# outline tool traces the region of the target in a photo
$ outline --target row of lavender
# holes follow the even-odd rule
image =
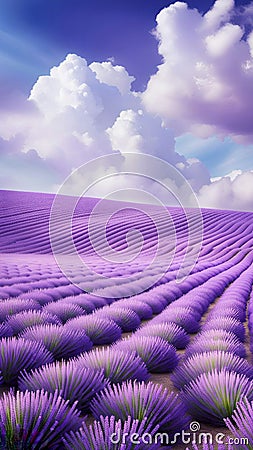
[[[186,404],[192,404],[191,394],[196,388],[192,380],[200,386],[217,385],[218,392],[232,383],[242,390],[230,403],[230,416],[241,394],[245,395],[251,400],[250,394],[252,373],[251,367],[243,358],[245,354],[242,342],[244,338],[245,302],[252,284],[249,266],[253,259],[247,255],[242,262],[239,257],[237,266],[234,259],[226,271],[211,270],[207,281],[182,296],[183,291],[168,295],[168,287],[164,285],[155,288],[153,294],[143,294],[135,300],[123,300],[95,312],[88,316],[83,315],[79,318],[69,319],[66,312],[60,316],[62,310],[58,309],[58,317],[45,309],[67,302],[61,301],[38,307],[31,313],[29,301],[9,300],[2,302],[7,313],[1,326],[5,333],[18,335],[13,338],[3,338],[1,342],[2,372],[4,382],[13,386],[18,382],[19,389],[26,390],[25,394],[6,394],[2,411],[12,402],[21,402],[23,406],[28,404],[43,417],[43,411],[47,418],[46,406],[51,392],[50,403],[59,407],[50,409],[52,422],[57,423],[55,434],[47,438],[48,429],[42,421],[40,438],[31,430],[34,439],[33,448],[43,439],[46,449],[58,444],[63,429],[67,431],[76,428],[78,414],[91,410],[96,418],[113,414],[114,419],[102,419],[96,426],[108,437],[111,430],[122,426],[124,430],[134,427],[156,432],[159,423],[159,430],[166,430],[169,436],[187,425]],[[176,386],[182,388],[182,394],[177,396],[159,388],[151,383],[145,384],[149,372],[171,372],[179,361],[175,348],[183,348],[189,343],[189,334],[198,331],[200,320],[210,304],[233,282],[220,299],[196,340],[187,347],[185,359],[181,362],[173,377]],[[68,362],[52,364],[53,359],[74,356],[66,350],[61,354],[62,349],[76,336],[71,345],[75,354],[90,350],[92,343],[109,343],[119,340],[122,330],[135,330],[139,325],[141,319],[150,319],[153,313],[161,313],[140,329],[129,339],[121,341],[107,350],[94,350]],[[94,436],[84,425],[81,431],[66,440],[66,448],[103,448],[103,439],[100,447]],[[67,411],[68,426],[53,414],[57,411]],[[188,369],[188,365],[197,371],[190,373],[188,380],[180,384],[180,378]],[[226,410],[221,415],[219,409],[213,413],[215,424],[228,415]],[[205,418],[195,398],[193,416]],[[16,303],[28,311],[10,315]],[[210,400],[203,391],[203,397],[209,409],[208,414],[212,411]],[[156,398],[157,410],[149,403],[148,398]],[[42,388],[46,391],[29,394],[28,390],[35,391]],[[222,311],[225,304],[228,312],[225,318]],[[64,400],[74,405],[68,410]],[[78,296],[79,300],[87,300],[88,296]],[[77,348],[81,340],[86,348]],[[58,392],[63,399],[60,409]],[[190,283],[198,279],[197,275],[193,275]],[[241,407],[251,407],[249,403],[244,403]],[[128,419],[128,414],[138,422]],[[22,437],[17,432],[17,438],[22,441]],[[139,404],[132,403],[137,397]],[[7,420],[2,412],[2,421]],[[107,326],[101,332],[102,324]],[[117,401],[118,397],[122,402],[121,406]],[[144,420],[147,415],[151,421]],[[13,308],[8,310],[8,303]],[[129,403],[129,410],[124,406]]]
[[[109,440],[112,434],[165,432],[169,438],[189,425],[190,415],[201,420],[211,417],[214,424],[223,424],[223,417],[233,416],[240,429],[249,433],[252,427],[248,418],[252,413],[251,396],[252,368],[245,358],[244,331],[246,304],[252,282],[250,271],[252,261],[251,252],[252,215],[247,213],[214,211],[202,211],[205,224],[203,246],[198,262],[190,276],[183,283],[177,284],[175,280],[186,247],[185,220],[180,209],[171,209],[179,243],[169,272],[163,274],[163,267],[155,267],[150,271],[144,270],[145,259],[119,267],[102,263],[93,258],[86,228],[82,226],[83,216],[75,216],[74,233],[78,246],[85,254],[97,271],[105,276],[105,280],[74,267],[71,279],[79,286],[73,285],[63,276],[51,256],[48,227],[51,203],[40,195],[33,205],[31,193],[28,200],[13,199],[2,208],[5,217],[1,224],[0,250],[14,253],[4,257],[0,285],[0,365],[4,394],[0,402],[0,447],[4,449],[56,449],[115,450],[146,449],[147,444],[114,444]],[[116,223],[108,223],[108,237],[120,248],[126,244],[126,232],[138,218],[139,230],[145,234],[145,256],[152,249],[154,234],[147,221],[129,213]],[[156,372],[168,374],[174,371],[172,379],[179,394],[172,393],[149,381],[150,374]],[[148,281],[155,287],[147,292],[133,297],[136,288],[142,290]],[[83,421],[90,412],[97,419],[94,425],[88,428]],[[59,237],[64,238],[64,212],[59,218]],[[87,282],[98,297],[81,293]],[[166,223],[162,229],[168,238],[164,250],[169,252],[171,246]],[[192,402],[193,390],[199,389],[201,396]],[[251,334],[252,328],[251,307],[249,305],[249,328]],[[86,221],[90,209],[86,201],[84,208]],[[246,399],[233,411],[241,395]],[[152,449],[160,448],[159,442],[148,445]],[[129,338],[121,339],[124,332],[133,333]],[[185,355],[182,359],[179,354],[186,347]],[[228,420],[227,425],[233,431],[233,423]],[[192,333],[200,333],[190,342]],[[110,278],[118,275],[117,283]],[[157,282],[157,271],[162,275]],[[94,345],[107,347],[93,349]]]

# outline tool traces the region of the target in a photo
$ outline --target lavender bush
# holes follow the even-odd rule
[[[6,337],[10,337],[13,336],[13,331],[11,327],[6,323],[0,323],[0,338]]]
[[[83,368],[90,368],[98,370],[103,369],[105,377],[109,379],[113,384],[127,380],[135,380],[144,381],[148,379],[148,372],[146,366],[140,357],[133,354],[112,348],[105,349],[95,349],[88,353],[81,355],[76,361],[77,366]]]
[[[47,349],[52,353],[55,359],[68,358],[78,355],[91,349],[93,345],[90,339],[86,335],[84,331],[73,330],[60,326],[53,324],[49,324],[45,325],[37,325],[26,329],[19,335],[23,338],[27,340],[31,340],[37,342],[42,342]]]
[[[175,347],[170,344],[163,339],[157,336],[150,337],[146,336],[134,336],[129,339],[122,340],[117,344],[115,348],[136,353],[144,362],[149,372],[153,372],[162,373],[170,372],[174,370],[178,363],[178,358]]]
[[[57,317],[45,312],[38,311],[34,310],[30,310],[21,312],[12,316],[8,318],[7,322],[9,326],[13,329],[14,334],[17,335],[26,328],[30,327],[34,325],[47,324],[54,324],[61,325],[61,321]]]
[[[223,369],[220,372],[215,369],[211,372],[202,374],[186,386],[183,392],[183,397],[188,407],[189,411],[194,418],[217,426],[224,426],[223,418],[231,417],[236,406],[242,396],[248,396],[249,400],[253,398],[253,382],[248,379],[245,375],[227,371]]]
[[[123,332],[127,332],[134,331],[138,328],[141,322],[139,316],[135,312],[130,309],[121,307],[122,308],[113,305],[109,307],[108,306],[103,308],[99,310],[94,313],[96,317],[104,318],[107,319],[112,320],[121,328]]]
[[[202,327],[202,331],[204,331],[216,329],[220,329],[228,331],[233,333],[243,342],[245,338],[245,329],[242,323],[239,321],[233,318],[229,317],[218,317],[214,318],[214,316],[212,319],[205,323],[206,324]]]
[[[68,402],[64,400],[59,396],[57,391],[53,394],[49,394],[43,391],[29,392],[24,392],[17,391],[16,394],[10,392],[4,393],[0,399],[0,448],[7,450],[21,450],[30,449],[34,450],[47,449],[57,449],[61,444],[62,435],[68,432],[77,430],[81,424],[80,414],[76,408],[75,404],[70,408]]]
[[[91,410],[96,419],[99,419],[101,415],[105,417],[109,415],[114,415],[117,419],[126,420],[130,416],[134,419],[142,420],[147,417],[147,424],[151,424],[154,426],[159,425],[159,430],[165,430],[169,435],[173,435],[175,431],[180,432],[180,430],[187,428],[188,422],[188,418],[186,414],[186,407],[179,397],[173,393],[168,393],[167,389],[148,381],[147,384],[134,381],[128,381],[105,388],[91,403]]]
[[[80,306],[68,303],[61,302],[57,301],[59,302],[53,302],[48,304],[43,307],[42,311],[57,316],[63,324],[67,322],[69,319],[80,316],[85,314],[84,310],[80,307]]]
[[[133,311],[138,315],[141,320],[146,320],[151,318],[153,314],[153,311],[151,307],[146,303],[133,299],[129,298],[131,299],[126,299],[117,301],[117,306],[120,307],[125,307]]]
[[[13,385],[16,383],[20,371],[25,369],[30,370],[44,364],[53,362],[53,355],[46,349],[42,343],[29,341],[21,338],[10,337],[12,338],[3,338],[0,342],[0,370],[4,384]]]
[[[28,373],[25,370],[21,375],[18,382],[19,388],[23,391],[25,390],[34,391],[42,389],[48,392],[53,393],[57,390],[61,396],[72,404],[76,403],[79,410],[86,411],[89,407],[90,402],[95,395],[97,393],[107,386],[108,382],[104,379],[103,371],[98,371],[88,368],[82,369],[76,366],[73,361],[68,362],[63,361],[45,365]]]
[[[151,323],[140,328],[135,334],[135,336],[149,336],[160,337],[178,349],[184,349],[187,345],[189,343],[190,339],[188,335],[184,329],[174,323],[170,322],[166,322],[161,324],[153,324]]]
[[[39,304],[34,300],[28,299],[27,300],[18,298],[17,299],[13,299],[1,300],[0,303],[0,322],[2,322],[6,320],[8,316],[11,316],[20,312],[26,311],[29,310],[40,310],[41,308]]]
[[[224,419],[226,425],[236,438],[238,438],[240,442],[240,449],[247,450],[253,448],[253,401],[249,401],[246,397],[243,398],[237,403],[236,408],[233,412],[231,418]],[[248,439],[248,443],[243,444],[242,438]]]
[[[99,421],[95,421],[92,425],[88,426],[84,422],[81,428],[76,432],[69,433],[63,440],[66,450],[132,450],[133,448],[137,450],[147,450],[147,444],[142,442],[139,444],[134,444],[130,442],[130,437],[137,433],[139,437],[148,432],[150,436],[154,436],[159,426],[153,427],[147,424],[147,419],[139,420],[133,420],[129,415],[126,421],[116,420],[115,416],[105,417],[101,416]],[[149,445],[149,450],[153,450],[160,449],[160,445],[154,443]],[[127,433],[126,444],[122,442],[123,440]]]
[[[118,340],[121,336],[122,332],[120,327],[112,321],[106,319],[102,319],[92,316],[83,316],[68,320],[64,327],[74,330],[83,330],[93,343],[99,345],[110,344]]]
[[[194,355],[183,361],[175,370],[171,377],[171,379],[176,388],[181,389],[186,385],[203,373],[211,372],[216,368],[218,372],[223,369],[246,375],[249,379],[253,379],[253,367],[244,359],[232,353],[221,351],[215,351],[211,352],[206,352]]]

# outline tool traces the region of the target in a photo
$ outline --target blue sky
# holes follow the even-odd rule
[[[153,2],[151,6],[144,1],[137,2],[93,1],[74,0],[69,1],[55,0],[51,1],[29,0],[0,0],[1,16],[0,20],[2,37],[1,54],[1,59],[7,63],[4,69],[5,81],[10,77],[16,80],[16,84],[28,88],[36,81],[38,74],[47,73],[51,66],[60,62],[67,53],[76,53],[84,57],[91,62],[95,60],[101,61],[113,56],[118,64],[124,65],[130,73],[135,73],[140,84],[146,81],[159,60],[156,49],[156,44],[149,32],[155,25],[155,14],[168,2],[162,1]],[[134,55],[131,48],[134,43],[135,49]]]
[[[68,53],[75,53],[86,58],[88,62],[97,61],[103,61],[111,57],[115,58],[115,63],[123,66],[137,78],[133,86],[137,89],[143,89],[151,74],[155,72],[156,67],[160,60],[157,50],[157,44],[150,32],[156,26],[155,17],[160,10],[174,2],[163,0],[139,0],[135,1],[91,0],[0,0],[0,24],[1,48],[0,52],[1,70],[1,84],[7,84],[7,90],[11,90],[14,86],[28,92],[39,75],[48,73],[50,67],[60,63]],[[208,0],[201,1],[195,0],[186,2],[191,6],[205,12],[212,6],[213,1]],[[236,1],[237,6],[250,3],[246,0]]]
[[[1,175],[2,187],[7,188],[53,191],[72,168],[98,153],[93,149],[102,144],[105,153],[125,143],[119,139],[131,125],[131,133],[142,138],[143,142],[154,143],[149,152],[180,166],[196,188],[207,185],[212,177],[222,177],[236,170],[253,171],[252,89],[253,84],[250,35],[253,23],[253,2],[245,0],[187,1],[187,7],[178,2],[159,0],[118,1],[92,0],[0,0],[0,92],[1,98],[0,155],[5,172]],[[74,124],[68,136],[59,137],[58,123],[60,117],[68,123],[70,118],[64,113],[74,105],[68,103],[70,93],[59,107],[50,89],[56,78],[49,74],[52,67],[58,67],[56,91],[65,90],[63,76],[76,63],[82,74],[86,73],[88,88],[94,98],[103,103],[103,121],[107,124],[101,136],[101,120],[94,116],[94,108],[88,110],[82,105],[83,116],[70,116]],[[84,69],[82,59],[64,63],[68,54],[74,54],[86,61],[88,69]],[[130,92],[121,98],[115,90],[131,84]],[[44,139],[45,132],[52,138],[52,150],[48,149]],[[111,62],[111,68],[91,65],[95,62]],[[116,78],[120,75],[112,70],[116,66],[122,66],[121,79]],[[74,146],[75,159],[70,159],[69,150]],[[105,86],[103,90],[91,77],[95,77]],[[137,112],[144,107],[144,116],[141,120]],[[27,175],[29,171],[34,173],[28,184]],[[55,128],[48,129],[49,117]],[[212,17],[209,22],[205,19],[210,12]],[[61,163],[56,163],[60,153],[62,157]],[[80,128],[80,120],[88,123]],[[134,92],[140,93],[137,101]],[[207,28],[203,33],[203,23]],[[136,79],[127,78],[128,74]],[[90,144],[93,139],[95,147]]]

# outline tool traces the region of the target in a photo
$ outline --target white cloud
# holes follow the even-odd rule
[[[177,136],[187,132],[203,137],[218,135],[222,137],[229,135],[238,141],[251,143],[253,139],[252,122],[253,80],[252,37],[244,38],[244,30],[242,26],[227,22],[234,13],[234,2],[227,0],[218,0],[207,14],[203,16],[195,9],[189,9],[186,3],[178,2],[162,10],[157,17],[156,35],[159,42],[159,52],[163,58],[162,64],[158,66],[156,74],[151,77],[146,90],[143,94],[143,101],[149,111],[160,115],[167,125],[173,128]]]
[[[240,169],[236,169],[234,170],[229,173],[225,175],[224,176],[224,177],[212,177],[211,180],[213,182],[218,181],[223,179],[221,178],[228,178],[232,181],[234,181],[235,180],[237,176],[242,175],[243,171]]]
[[[228,23],[218,30],[216,34],[209,35],[206,39],[206,43],[207,49],[211,56],[217,57],[221,57],[225,55],[225,53],[229,51],[234,45],[240,41],[243,35],[243,31],[239,26]]]
[[[201,207],[207,207],[224,209],[245,210],[253,211],[253,171],[242,172],[241,170],[235,170],[223,178],[217,178],[209,185],[203,186],[200,190],[198,197]]]
[[[146,111],[142,103],[141,94],[131,90],[131,83],[133,79],[123,67],[115,66],[110,62],[102,63],[93,63],[89,66],[84,58],[71,54],[58,66],[52,68],[48,76],[40,76],[31,91],[29,99],[26,103],[29,114],[24,114],[21,121],[12,120],[15,115],[9,114],[4,126],[0,129],[7,140],[5,144],[6,150],[8,141],[18,135],[11,145],[22,154],[28,153],[31,149],[35,149],[39,159],[58,172],[62,181],[74,169],[94,158],[115,152],[128,152],[145,153],[156,156],[174,165],[181,163],[181,169],[184,174],[191,182],[193,186],[198,188],[210,181],[208,172],[199,161],[188,161],[175,151],[174,132],[170,129],[163,126],[161,119]],[[58,177],[53,186],[60,181]],[[45,190],[50,189],[47,183]],[[102,170],[106,171],[106,168],[101,168],[100,175]],[[45,183],[49,182],[47,177]]]
[[[225,22],[229,20],[234,7],[234,0],[217,0],[214,4],[212,8],[205,14],[204,19],[204,27],[207,29],[215,29],[220,26],[220,24]]]
[[[114,65],[109,61],[100,63],[95,61],[89,66],[92,71],[96,73],[96,77],[99,81],[108,85],[116,87],[122,95],[130,92],[132,83],[135,79],[134,77],[129,75],[124,67],[118,65]]]

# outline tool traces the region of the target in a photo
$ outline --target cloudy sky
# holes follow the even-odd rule
[[[10,189],[55,192],[67,176],[76,168],[93,158],[117,152],[145,153],[159,157],[176,167],[191,184],[202,206],[211,207],[253,210],[253,1],[231,0],[174,2],[161,0],[146,1],[82,0],[0,0],[0,96],[0,181],[2,189]]]

